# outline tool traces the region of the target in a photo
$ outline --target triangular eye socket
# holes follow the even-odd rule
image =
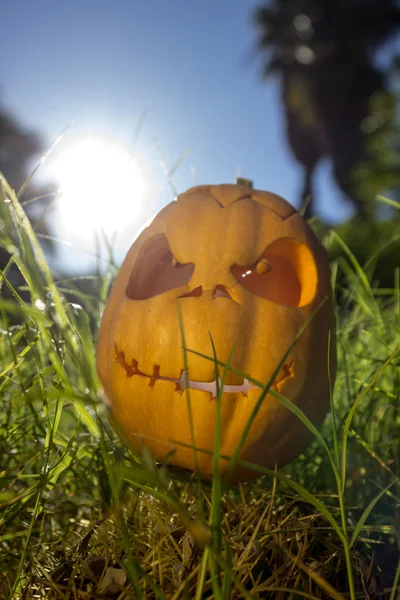
[[[249,291],[255,295],[266,299],[280,305],[290,307],[299,307],[309,303],[314,298],[317,287],[317,269],[311,252],[307,246],[290,238],[283,238],[272,243],[263,253],[255,264],[248,266],[235,265],[231,266],[231,272],[239,283]]]
[[[151,298],[175,288],[178,288],[188,283],[194,271],[194,267],[193,263],[181,264],[175,260],[169,247],[167,239],[164,234],[158,234],[147,240],[143,243],[131,272],[126,289],[126,294],[129,299],[134,300],[143,300]]]

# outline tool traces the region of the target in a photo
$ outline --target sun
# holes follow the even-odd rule
[[[57,156],[52,166],[51,173],[58,183],[59,195],[56,209],[57,213],[58,227],[68,236],[83,242],[93,239],[94,235],[102,233],[109,239],[135,220],[143,207],[145,194],[148,187],[144,173],[134,155],[123,144],[111,139],[100,136],[88,136],[69,143]]]

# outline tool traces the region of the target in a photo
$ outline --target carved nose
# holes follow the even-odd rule
[[[227,287],[221,284],[218,284],[213,291],[213,298],[224,297],[231,299],[232,299],[232,297]]]
[[[233,300],[228,288],[220,283],[214,287],[213,293],[213,300],[219,297],[223,297],[228,298]],[[178,298],[197,297],[202,296],[203,290],[203,286],[198,286],[186,294],[184,294]]]

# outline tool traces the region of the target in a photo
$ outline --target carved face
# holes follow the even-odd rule
[[[194,470],[194,451],[175,442],[193,445],[184,383],[188,380],[196,447],[213,452],[216,412],[215,363],[196,354],[187,353],[188,372],[185,376],[177,306],[179,302],[183,319],[186,347],[212,357],[211,334],[219,361],[226,363],[232,347],[237,343],[231,366],[246,376],[228,373],[222,397],[221,455],[232,455],[261,390],[249,381],[248,377],[267,383],[280,360],[307,319],[324,298],[328,299],[294,347],[274,382],[274,388],[301,408],[318,427],[321,423],[329,406],[328,362],[331,366],[331,381],[335,376],[334,323],[328,265],[323,247],[293,207],[278,196],[239,185],[219,185],[192,188],[162,210],[134,242],[115,281],[102,320],[98,339],[97,367],[114,419],[125,436],[139,450],[144,443],[160,461],[169,455],[168,463]],[[297,456],[311,441],[308,431],[295,416],[269,394],[264,401],[244,445],[241,458],[268,467],[285,464]],[[198,452],[200,473],[205,479],[212,476],[212,456]],[[250,478],[254,473],[237,467],[235,479]],[[330,362],[328,358],[328,336],[331,329],[332,335]],[[225,471],[228,463],[222,459],[221,470]]]

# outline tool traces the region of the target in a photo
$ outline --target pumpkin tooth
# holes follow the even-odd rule
[[[116,361],[123,369],[125,371],[128,378],[137,375],[147,377],[151,380],[159,379],[159,371],[160,367],[157,365],[153,366],[153,373],[151,374],[145,372],[140,369],[139,366],[138,360],[133,358],[130,360],[127,358],[124,351],[119,349],[116,343],[114,343]]]
[[[150,387],[154,387],[155,381],[158,379],[160,379],[160,369],[159,365],[154,365],[153,372],[153,376],[152,374],[149,378],[149,385]]]
[[[114,345],[116,357],[116,362],[123,368],[127,375],[127,377],[131,377],[136,374],[140,373],[138,366],[138,361],[132,358],[132,363],[130,364],[126,361],[125,357],[125,353],[123,350],[119,350],[116,343]]]
[[[294,361],[289,362],[291,363],[285,363],[280,371],[273,384],[273,386],[276,391],[280,391],[279,387],[286,379],[291,378],[294,376],[294,371],[293,367],[294,365]]]

